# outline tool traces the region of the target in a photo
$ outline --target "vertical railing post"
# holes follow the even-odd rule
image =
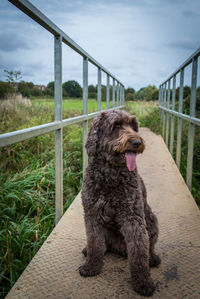
[[[106,91],[106,95],[107,109],[109,109],[110,95],[110,77],[107,73],[107,82]]]
[[[191,123],[189,125],[188,145],[187,163],[187,167],[186,182],[188,186],[188,187],[191,191],[192,185],[192,179],[193,159],[194,141],[195,129],[195,125]],[[192,71],[191,90],[190,109],[190,115],[191,117],[195,117],[196,103],[196,93],[197,77],[197,73],[198,61],[197,57],[194,57],[192,63]]]
[[[63,148],[62,144],[63,140],[63,135],[62,128],[55,131],[55,184],[56,218],[56,225],[62,216],[63,212]],[[55,121],[62,121],[62,36],[55,36],[54,39],[54,82],[55,80],[54,86],[54,90],[55,106],[54,111]]]
[[[122,102],[123,106],[125,102],[125,87],[123,85],[123,104]]]
[[[101,92],[102,94],[101,89],[101,70],[102,69],[98,68],[98,86],[97,101],[98,99],[97,110],[100,111],[101,111]]]
[[[163,110],[163,130],[162,131],[163,139],[165,139],[165,130],[166,118],[166,114]],[[166,84],[167,84],[165,81],[164,88],[164,92],[163,105],[165,108],[166,104]]]
[[[88,114],[88,59],[87,57],[83,57],[83,114],[86,115]],[[83,176],[88,163],[88,158],[85,146],[87,140],[88,128],[88,120],[84,120],[82,124],[83,130]]]
[[[166,138],[165,139],[166,145],[168,148],[169,136],[169,114],[167,111],[166,116],[166,136],[165,134]],[[167,100],[167,107],[169,110],[170,106],[170,78],[168,81],[168,92],[167,97],[168,95]]]
[[[159,93],[158,104],[160,107],[161,99],[161,86],[159,86]]]
[[[178,123],[177,138],[177,142],[176,159],[176,163],[179,169],[180,169],[181,152],[181,148],[182,130],[182,119],[180,118],[178,118]],[[183,95],[184,77],[184,69],[181,69],[180,74],[180,79],[179,96],[179,112],[182,113],[183,109]]]
[[[174,115],[171,115],[171,125],[170,140],[170,151],[172,156],[173,156],[174,140]],[[174,75],[173,78],[173,83],[172,98],[172,111],[176,110],[175,109],[175,104],[176,88],[176,75]]]
[[[112,106],[115,107],[115,80],[113,77],[113,81],[112,94]]]
[[[120,107],[122,104],[122,85],[120,83]]]
[[[119,82],[117,82],[117,106],[119,106]]]
[[[163,104],[162,106],[163,100],[163,85],[160,85],[160,95],[159,106],[161,106],[162,108]],[[159,113],[161,120],[162,122],[163,116],[163,110],[161,109],[160,108]]]

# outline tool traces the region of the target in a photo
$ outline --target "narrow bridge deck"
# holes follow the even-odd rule
[[[161,137],[154,134],[149,129],[141,129],[141,133],[146,141],[146,149],[143,155],[137,157],[139,170],[144,179],[148,193],[148,201],[159,218],[160,234],[156,249],[162,259],[162,264],[156,269],[151,269],[152,277],[157,283],[157,289],[152,298],[200,298],[200,216],[199,211],[174,162]],[[6,298],[119,298],[142,298],[132,290],[130,274],[127,259],[116,255],[108,254],[104,257],[105,262],[102,273],[96,277],[84,278],[79,275],[78,268],[84,261],[81,251],[85,244],[85,234],[80,196],[79,195],[24,272]]]

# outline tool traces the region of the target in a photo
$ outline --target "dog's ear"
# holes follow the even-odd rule
[[[139,124],[137,119],[136,116],[132,116],[131,119],[131,124],[133,128],[137,133],[139,129]]]
[[[88,135],[87,141],[85,147],[87,151],[88,156],[94,156],[97,154],[97,150],[100,138],[101,138],[101,134],[102,128],[101,124],[102,120],[104,117],[104,113],[100,113],[93,121],[91,127],[91,128]]]

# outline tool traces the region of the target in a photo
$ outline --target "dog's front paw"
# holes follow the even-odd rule
[[[150,296],[154,293],[155,289],[155,285],[152,279],[148,279],[150,280],[140,281],[134,282],[134,290],[139,294],[143,296],[149,297]]]
[[[94,276],[98,275],[101,271],[101,268],[95,265],[90,265],[92,264],[85,263],[85,264],[79,267],[79,271],[80,275],[85,277]]]
[[[159,256],[155,254],[154,254],[152,255],[151,255],[149,263],[150,267],[157,267],[161,262],[161,260]]]

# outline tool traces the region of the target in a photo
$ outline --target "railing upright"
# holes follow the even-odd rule
[[[182,125],[183,121],[180,117],[178,120],[177,138],[177,142],[176,157],[176,163],[179,169],[180,169],[181,152],[181,148],[182,132]],[[183,111],[183,95],[184,77],[184,69],[181,69],[180,74],[180,79],[179,96],[179,113],[182,113]]]
[[[189,188],[191,189],[192,183],[192,176],[193,160],[194,140],[195,129],[195,125],[191,123],[189,123],[189,127],[188,144],[187,166],[187,168],[186,181]],[[196,95],[197,75],[197,68],[198,64],[197,57],[194,57],[194,58],[192,62],[192,71],[191,90],[190,109],[190,117],[195,117],[196,101]]]
[[[166,138],[165,141],[167,146],[168,146],[169,138],[169,115],[167,112],[166,119],[166,135],[165,133]],[[170,104],[170,80],[168,80],[168,88],[167,97],[167,101],[166,105],[167,103],[167,107],[169,110]]]
[[[174,142],[174,119],[175,119],[174,115],[171,115],[171,125],[170,140],[170,151],[173,156]],[[176,92],[176,75],[174,75],[173,78],[173,83],[172,98],[172,108],[173,112],[175,110],[175,106]]]
[[[88,59],[87,57],[83,57],[83,115],[88,115]],[[88,164],[88,158],[87,153],[85,147],[86,142],[87,138],[88,130],[88,119],[87,119],[82,123],[83,131],[83,175]]]
[[[119,106],[119,82],[117,82],[117,106]]]
[[[60,128],[55,131],[55,180],[56,212],[56,222],[57,224],[63,214],[63,148],[62,144],[63,136],[63,130],[64,129]],[[54,82],[55,112],[55,121],[62,121],[62,36],[55,36],[54,39],[54,76],[55,84]]]
[[[112,94],[112,106],[115,107],[115,80],[113,77],[113,81]]]
[[[101,86],[101,70],[102,69],[98,68],[98,83],[97,98],[97,102],[98,100],[97,106],[98,104],[97,110],[100,111],[101,111],[101,99],[102,95]]]
[[[107,79],[106,94],[106,100],[107,106],[106,104],[107,109],[109,109],[110,95],[110,77],[107,73]]]

